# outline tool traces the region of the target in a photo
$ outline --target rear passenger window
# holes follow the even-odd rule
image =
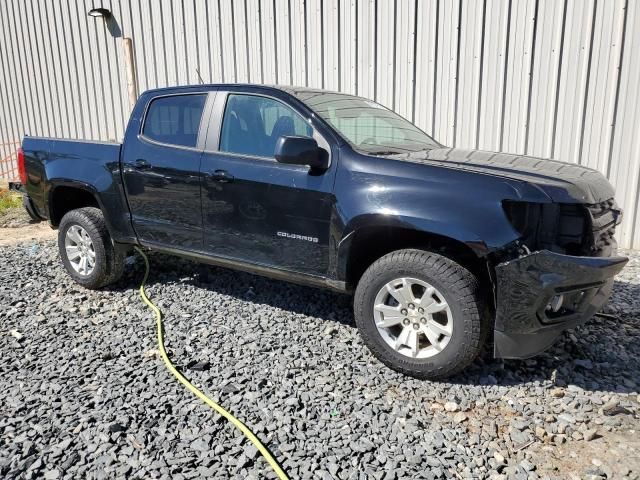
[[[143,129],[143,135],[152,140],[167,144],[189,147],[196,147],[199,128],[206,98],[206,94],[199,94],[195,95],[177,95],[158,98],[152,101],[148,109]]]

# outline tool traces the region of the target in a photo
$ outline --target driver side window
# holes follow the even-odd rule
[[[276,142],[281,136],[301,136],[312,137],[313,130],[303,117],[288,106],[274,99],[255,95],[235,94],[228,94],[221,132],[219,150],[225,152],[255,156],[273,158]]]

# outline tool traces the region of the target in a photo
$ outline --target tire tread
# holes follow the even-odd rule
[[[467,269],[445,256],[427,250],[405,249],[392,252],[375,261],[365,272],[361,278],[356,289],[354,301],[354,311],[357,324],[364,341],[375,356],[389,367],[404,374],[421,379],[439,379],[451,376],[461,371],[474,361],[481,351],[489,330],[489,319],[481,312],[485,311],[479,284],[477,278]],[[399,265],[414,269],[418,268],[443,281],[456,297],[461,311],[467,315],[469,322],[460,322],[455,325],[464,325],[465,330],[464,341],[454,362],[431,369],[426,369],[407,361],[394,361],[379,342],[373,341],[371,332],[361,323],[372,320],[363,313],[367,310],[364,304],[367,291],[380,275]]]

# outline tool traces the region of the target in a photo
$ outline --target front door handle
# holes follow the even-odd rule
[[[228,183],[233,181],[234,179],[233,175],[231,175],[228,171],[224,170],[216,170],[213,172],[211,172],[207,175],[213,180],[222,183]]]

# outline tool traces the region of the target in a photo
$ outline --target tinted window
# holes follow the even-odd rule
[[[191,147],[196,147],[200,122],[206,99],[206,94],[200,95],[180,95],[157,98],[151,102],[147,113],[143,130],[143,135],[148,138],[163,143]]]
[[[224,115],[219,150],[228,152],[265,157],[273,157],[276,142],[280,137],[294,135],[311,137],[313,133],[312,129],[302,117],[288,106],[278,101],[265,97],[246,95],[229,95]]]

